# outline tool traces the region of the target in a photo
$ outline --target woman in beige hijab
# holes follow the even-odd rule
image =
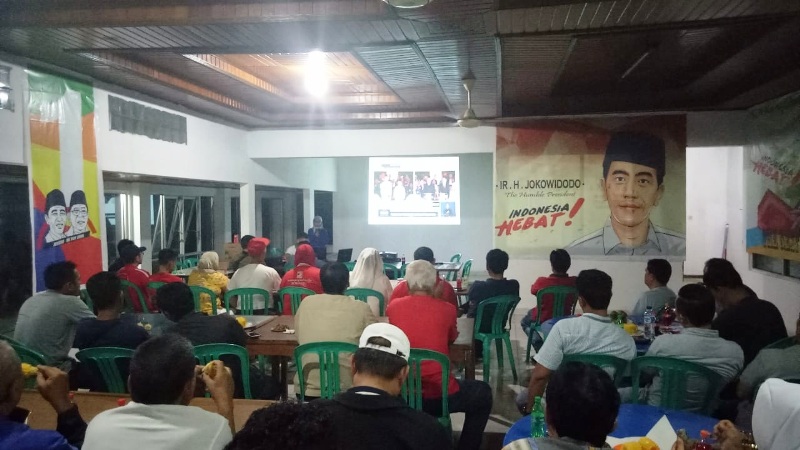
[[[393,290],[389,279],[385,274],[383,266],[383,261],[377,249],[373,248],[365,248],[359,255],[353,270],[350,274],[350,288],[366,288],[374,290],[383,294],[385,304],[387,304]],[[379,311],[379,306],[377,298],[370,297],[368,302],[376,317],[380,316]]]
[[[213,251],[202,253],[197,268],[189,275],[187,283],[190,286],[199,286],[207,288],[215,292],[216,296],[216,304],[213,308],[210,300],[206,294],[202,294],[200,300],[201,308],[201,312],[210,315],[216,314],[216,310],[221,308],[221,300],[227,290],[229,280],[227,276],[219,271],[219,255]]]

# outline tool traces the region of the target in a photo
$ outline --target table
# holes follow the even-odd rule
[[[617,419],[617,428],[609,435],[618,438],[645,436],[662,416],[666,415],[675,430],[684,429],[690,437],[699,438],[701,429],[711,431],[718,421],[716,419],[688,412],[671,410],[648,405],[622,404]],[[530,416],[524,416],[512,425],[504,437],[503,447],[516,440],[530,437]]]
[[[37,391],[26,389],[23,393],[18,406],[31,411],[28,421],[30,428],[56,430],[57,415],[51,406],[41,396]],[[97,415],[104,411],[118,407],[118,399],[123,398],[130,401],[130,396],[126,394],[92,393],[85,392],[75,392],[73,401],[78,407],[81,415],[87,423]],[[242,428],[252,413],[256,410],[274,403],[273,401],[260,400],[234,399],[234,419],[237,431]],[[199,407],[207,411],[217,413],[216,406],[211,398],[197,397],[191,400],[190,405]]]
[[[165,317],[164,313],[125,313],[128,314],[133,314],[136,320],[136,323],[141,323],[143,326],[150,325],[148,332],[151,336],[160,336],[168,329],[176,324]],[[275,318],[277,316],[259,315],[244,315],[247,322],[256,325],[256,326],[252,328],[257,328],[267,323]]]
[[[261,337],[248,339],[247,349],[250,355],[255,356],[260,355],[278,357],[273,359],[273,375],[278,374],[278,381],[282,387],[284,398],[287,394],[288,384],[288,373],[286,361],[294,356],[294,349],[298,346],[297,335],[270,331],[278,325],[284,325],[290,329],[294,329],[294,316],[289,315],[271,316],[275,318],[253,330]],[[463,364],[465,372],[465,379],[475,380],[475,361],[473,343],[474,319],[465,317],[457,318],[457,326],[459,335],[455,342],[450,346],[450,359],[453,364]],[[383,322],[388,320],[385,316],[377,319]]]
[[[454,273],[452,272],[458,273],[462,267],[462,263],[458,262],[438,262],[434,264],[434,266],[439,274],[441,272]]]

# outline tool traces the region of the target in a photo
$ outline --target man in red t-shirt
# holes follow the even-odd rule
[[[155,282],[163,282],[167,283],[176,282],[185,282],[181,277],[172,274],[176,267],[177,263],[178,253],[171,249],[161,249],[158,254],[158,265],[159,263],[158,271],[150,276],[150,281]]]
[[[442,279],[437,276],[433,294],[434,297],[442,299],[456,307],[458,307],[457,297],[454,289],[450,283]],[[421,247],[414,251],[414,260],[424,260],[432,264],[436,263],[433,252],[429,247]],[[401,281],[394,289],[389,300],[390,302],[397,298],[405,297],[409,295],[409,290],[407,281]]]
[[[457,311],[455,306],[439,298],[433,297],[437,276],[436,269],[429,261],[417,260],[407,266],[406,279],[409,293],[406,297],[397,298],[390,303],[386,311],[389,322],[402,330],[408,337],[412,347],[433,350],[445,355],[449,355],[449,346],[457,337]],[[465,412],[464,424],[457,448],[463,450],[469,449],[476,450],[481,447],[482,435],[492,409],[492,392],[490,386],[483,381],[469,380],[456,380],[450,373],[447,387],[449,412]],[[423,410],[435,416],[441,416],[442,383],[442,367],[433,361],[426,361],[422,366]]]
[[[531,287],[531,292],[534,296],[542,289],[554,286],[561,286],[576,287],[576,277],[567,275],[567,272],[571,265],[571,258],[568,252],[563,249],[555,249],[550,254],[551,269],[553,273],[546,277],[540,277],[535,281]],[[551,296],[544,296],[542,303],[542,309],[539,323],[542,323],[553,318],[553,300]],[[537,318],[537,308],[535,307],[522,318],[521,325],[526,334]],[[569,296],[565,309],[572,311],[572,306],[577,300],[577,296]]]
[[[297,246],[294,257],[295,267],[287,272],[283,277],[280,284],[280,288],[291,287],[299,287],[309,289],[318,294],[322,294],[323,290],[320,278],[320,268],[316,267],[316,254],[313,248],[308,243],[304,243]],[[288,295],[282,299],[283,307],[283,314],[291,314],[291,301]]]
[[[135,245],[131,245],[122,249],[120,257],[125,265],[117,273],[118,277],[123,280],[127,280],[137,286],[143,295],[148,308],[151,312],[159,310],[155,304],[151,301],[147,287],[150,280],[150,273],[138,267],[142,262],[142,253],[146,248]],[[132,306],[135,312],[143,312],[135,291],[129,288],[127,293],[132,300]]]

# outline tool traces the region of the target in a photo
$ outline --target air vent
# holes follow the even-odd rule
[[[152,139],[181,144],[187,144],[187,122],[185,117],[160,110],[132,101],[128,101],[109,95],[109,107],[110,129],[121,132],[145,136]]]

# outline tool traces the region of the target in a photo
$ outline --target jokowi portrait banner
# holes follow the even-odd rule
[[[794,93],[750,110],[753,120],[750,135],[752,144],[745,147],[744,171],[746,222],[747,226],[746,245],[748,252],[787,260],[800,261],[800,128],[800,93]]]
[[[662,258],[679,261],[685,259],[685,186],[686,122],[684,115],[619,118],[607,118],[572,120],[543,120],[508,128],[498,127],[495,159],[494,246],[507,250],[513,258],[545,259],[553,249],[564,248],[574,257],[586,259],[639,260]]]
[[[83,284],[92,275],[102,270],[102,258],[99,191],[99,177],[95,139],[93,89],[91,85],[43,73],[28,70],[29,96],[28,107],[30,179],[36,291],[44,290],[44,269],[52,263],[67,260],[76,263]]]

